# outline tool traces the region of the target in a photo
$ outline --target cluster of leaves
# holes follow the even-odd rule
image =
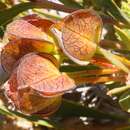
[[[86,83],[91,84],[97,84],[101,83],[106,85],[108,88],[107,94],[110,96],[117,95],[119,103],[123,110],[130,112],[130,107],[129,103],[130,99],[130,76],[129,72],[130,64],[130,35],[129,31],[130,25],[129,13],[128,11],[129,1],[125,2],[122,0],[83,0],[78,2],[73,0],[58,0],[64,4],[62,5],[45,0],[43,1],[38,1],[32,2],[26,1],[16,5],[14,1],[8,2],[1,2],[0,19],[1,37],[6,45],[2,48],[1,57],[1,64],[6,73],[9,78],[3,85],[5,93],[9,100],[16,109],[23,113],[32,115],[27,116],[18,112],[15,112],[4,107],[0,109],[2,114],[6,115],[19,116],[23,117],[39,124],[45,125],[49,127],[53,125],[47,124],[50,122],[55,126],[51,121],[41,119],[41,117],[37,117],[37,115],[44,116],[52,115],[56,111],[55,116],[67,117],[72,116],[84,116],[97,118],[124,119],[122,120],[129,118],[126,116],[119,116],[116,114],[107,114],[97,110],[88,108],[80,104],[62,99],[62,95],[67,91],[74,88],[78,85]],[[51,14],[44,13],[45,9],[52,9],[68,13],[66,17],[62,18]],[[28,15],[27,9],[32,9],[32,13],[42,14],[42,18],[36,15]],[[118,87],[114,85],[118,83]]]

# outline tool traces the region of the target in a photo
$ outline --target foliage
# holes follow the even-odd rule
[[[15,109],[8,109],[9,106],[3,98],[1,99],[5,103],[0,106],[0,114],[9,117],[24,118],[36,125],[42,125],[51,128],[56,127],[60,127],[59,118],[78,117],[88,117],[96,119],[105,119],[129,121],[130,104],[129,106],[130,98],[130,93],[129,89],[130,79],[130,33],[130,1],[119,0],[121,1],[113,0],[79,0],[81,1],[73,0],[59,0],[62,4],[54,3],[46,0],[42,1],[24,1],[20,1],[18,5],[13,1],[4,1],[0,2],[0,36],[2,40],[1,44],[5,44],[1,52],[1,64],[7,78],[1,86],[1,91],[5,93],[4,97],[8,100]],[[71,101],[62,97],[70,90],[72,95],[78,88],[78,85],[88,84],[93,85],[103,84],[108,88],[104,95],[110,95],[106,98],[116,96],[120,111],[121,114],[116,114],[119,112],[111,112],[105,113],[104,111],[94,108],[90,108],[84,104],[77,102]],[[55,14],[51,14],[50,10],[56,10]],[[60,15],[61,11],[65,13],[65,17]]]

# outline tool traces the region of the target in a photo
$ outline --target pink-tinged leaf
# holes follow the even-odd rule
[[[92,58],[96,51],[97,44],[99,43],[102,30],[102,21],[100,17],[94,10],[89,10],[83,9],[74,12],[68,16],[63,19],[64,20],[52,26],[51,31],[55,34],[59,41],[59,45],[62,49],[63,51],[70,59],[79,64],[84,65],[88,64],[90,59]]]
[[[43,56],[34,54],[35,53],[31,53],[26,55],[25,55],[20,61],[17,72],[18,83],[19,89],[25,88],[25,87],[29,86],[33,89],[37,91],[45,96],[54,96],[58,94],[63,93],[63,92],[71,89],[75,87],[74,81],[65,74],[61,74],[54,64],[49,60],[45,58],[44,59],[44,54]]]
[[[88,9],[82,9],[77,11],[76,11],[71,14],[68,16],[64,18],[64,22],[63,31],[62,30],[63,34],[63,38],[66,33],[67,33],[66,30],[67,28],[67,31],[70,30],[70,33],[75,33],[80,36],[85,38],[86,39],[90,40],[90,41],[95,43],[99,43],[102,30],[102,20],[100,16],[96,13],[97,12],[91,9],[87,10]]]
[[[5,35],[5,38],[9,38],[7,39],[12,40],[18,38],[27,38],[32,39],[43,40],[51,42],[54,42],[53,37],[49,30],[50,26],[54,24],[55,23],[50,20],[44,19],[43,19],[39,17],[36,15],[31,15],[27,16],[22,18],[23,19],[16,20],[9,24],[7,27]]]
[[[19,38],[27,38],[31,39],[46,40],[47,42],[48,38],[48,35],[45,33],[40,29],[26,21],[21,19],[22,20],[16,20],[11,23],[7,26],[6,33],[10,35],[12,35]]]
[[[27,39],[16,39],[11,41],[3,47],[1,54],[1,62],[2,66],[6,72],[8,72],[10,74],[15,66],[17,61],[24,55],[30,52],[41,52],[48,53],[52,52],[54,48],[54,44],[51,43],[46,41],[41,40]]]
[[[35,91],[34,91],[28,86],[27,88],[18,90],[17,77],[17,73],[15,72],[17,71],[13,72],[10,78],[4,85],[5,90],[5,94],[11,104],[17,108],[15,109],[17,109],[26,114],[34,114],[38,112],[38,115],[40,111],[42,111],[41,116],[48,116],[53,113],[57,110],[60,104],[61,100],[61,96],[59,96],[51,98],[46,98],[40,95]]]
[[[49,28],[55,23],[53,21],[46,19],[41,18],[36,15],[30,15],[23,17],[23,20],[25,20],[35,26],[41,29],[41,30],[49,35],[50,35],[50,33]]]
[[[55,58],[46,54],[36,53],[29,53],[21,58],[18,64],[18,65],[12,73],[11,76],[8,81],[4,84],[5,92],[5,93],[8,98],[16,108],[22,112],[30,114],[39,114],[43,116],[47,116],[55,112],[58,108],[60,104],[61,100],[61,95],[66,91],[74,88],[76,86],[75,85],[74,81],[65,74],[60,73],[56,66],[54,65],[55,59]]]

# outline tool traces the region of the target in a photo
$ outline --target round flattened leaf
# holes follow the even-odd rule
[[[98,43],[99,43],[101,34],[102,32],[102,23],[103,25],[101,17],[97,14],[97,12],[91,9],[82,9],[77,11],[76,11],[71,14],[68,16],[64,18],[64,24],[62,29],[63,33],[63,37],[66,36],[66,32],[67,34],[69,30],[71,35],[73,33],[74,33],[78,35],[79,35],[79,36],[91,41],[91,42]],[[70,39],[72,39],[72,36],[70,35],[71,36]]]
[[[74,81],[65,74],[60,73],[56,66],[54,64],[55,60],[53,60],[54,57],[41,53],[29,53],[24,56],[19,60],[19,64],[18,65],[12,73],[8,81],[4,84],[5,92],[6,95],[11,102],[16,108],[22,112],[30,114],[41,114],[42,116],[46,116],[51,114],[55,112],[58,108],[61,102],[61,95],[66,91],[71,89],[75,87],[75,85]]]
[[[65,74],[64,73],[60,73],[59,71],[54,65],[51,61],[45,58],[44,59],[44,55],[42,56],[34,53],[30,53],[30,54],[25,55],[20,61],[17,72],[17,77],[19,89],[25,88],[28,86],[35,90],[41,94],[45,97],[48,96],[46,97],[56,96],[63,93],[64,92],[71,89],[75,87],[75,85],[74,81]]]
[[[64,19],[64,25],[62,31],[63,46],[65,51],[70,55],[75,58],[82,61],[87,60],[89,61],[94,54],[96,50],[96,43],[98,43],[99,42],[102,29],[102,21],[100,17],[101,16],[98,16],[96,12],[92,10],[80,10],[78,11],[77,11],[68,16]]]
[[[30,52],[40,52],[49,53],[53,51],[54,47],[54,45],[53,44],[46,41],[37,40],[31,39],[15,39],[17,40],[10,41],[7,45],[6,44],[2,50],[1,55],[1,63],[5,71],[9,73],[9,75],[12,71],[17,61],[24,55]]]
[[[21,19],[13,21],[13,22],[7,25],[5,36],[6,39],[13,40],[19,38],[25,38],[41,40],[49,41],[50,42],[54,42],[53,38],[49,30],[50,26],[55,23],[52,22],[52,21],[35,16],[37,15],[33,15],[31,16],[27,16]]]
[[[41,95],[40,95],[35,91],[32,90],[29,86],[23,89],[18,89],[17,79],[17,75],[16,71],[14,71],[11,76],[9,80],[4,84],[5,92],[6,96],[8,99],[16,108],[17,109],[24,113],[29,114],[39,113],[40,112],[42,116],[47,116],[55,112],[58,108],[61,102],[61,96],[57,96],[52,98],[46,98]]]
[[[29,15],[24,17],[23,18],[23,19],[35,26],[41,29],[42,31],[48,33],[46,34],[50,34],[49,28],[54,24],[54,22],[50,20],[41,18],[36,15]]]
[[[59,35],[55,37],[57,37],[59,41],[59,45],[62,49],[65,54],[72,60],[77,63],[81,65],[85,65],[88,64],[90,59],[92,58],[96,51],[97,45],[99,43],[101,35],[102,29],[102,21],[100,17],[95,11],[91,9],[87,10],[86,9],[82,9],[72,13],[68,16],[63,19],[64,20],[52,26],[51,30],[52,30],[55,35]]]

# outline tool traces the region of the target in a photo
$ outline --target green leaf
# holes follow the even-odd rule
[[[121,8],[124,13],[130,18],[130,9],[129,4],[130,6],[130,0],[126,0],[128,1],[122,1],[122,5]]]
[[[13,114],[8,111],[7,111],[2,108],[0,108],[0,114],[7,116],[12,116]]]
[[[10,116],[17,116],[28,120],[31,121],[36,124],[39,125],[45,126],[51,128],[55,127],[59,128],[61,127],[54,119],[53,121],[53,117],[55,119],[56,117],[60,118],[58,117],[64,117],[62,118],[69,117],[79,117],[81,116],[94,118],[99,119],[104,119],[121,120],[126,120],[129,118],[125,115],[122,115],[118,114],[118,116],[115,112],[115,114],[105,113],[102,112],[91,108],[88,108],[82,105],[75,102],[64,99],[63,100],[63,101],[60,108],[59,109],[55,114],[53,114],[51,119],[44,119],[38,116],[30,115],[31,116],[23,114],[18,112],[9,110],[5,108],[0,108],[0,114],[7,116],[9,115]]]
[[[0,26],[2,26],[8,24],[10,22],[11,22],[12,19],[20,13],[29,9],[38,8],[53,9],[63,11],[73,12],[71,11],[74,10],[67,7],[62,8],[64,7],[63,6],[52,2],[46,1],[42,1],[40,2],[29,2],[18,4],[14,6],[11,8],[2,10],[1,12],[0,10]]]
[[[65,5],[65,6],[77,9],[79,9],[83,8],[80,4],[73,0],[58,0]]]
[[[16,16],[20,13],[29,9],[31,9],[35,7],[35,4],[29,2],[27,3],[23,3],[16,5],[11,8],[0,11],[0,26],[1,26],[5,25],[9,22]]]
[[[129,69],[119,60],[115,57],[115,55],[111,53],[111,52],[99,47],[97,49],[98,53],[99,52],[108,60],[113,64],[116,66],[120,69],[127,73],[129,73]]]
[[[54,128],[54,126],[48,122],[44,120],[39,120],[35,123],[38,125],[45,126],[49,128]]]
[[[128,19],[128,18],[121,10],[116,4],[114,1],[115,0],[92,0],[93,4],[98,8],[105,9],[105,11],[106,11],[113,16],[116,20],[121,22],[130,26],[130,19]]]
[[[13,111],[9,110],[2,106],[0,109],[0,114],[6,116],[13,116],[11,117],[15,116],[23,118],[33,122],[38,125],[46,126],[46,127],[50,128],[57,127],[57,125],[52,121],[48,119],[47,121],[47,119],[43,119],[40,117],[32,115],[31,116],[23,114],[24,113],[20,113],[16,111]]]
[[[119,98],[119,103],[123,110],[128,111],[126,112],[130,112],[130,90],[121,95],[120,100]]]
[[[123,46],[124,44],[125,49],[126,49],[130,50],[130,39],[126,33],[124,33],[126,32],[121,29],[115,26],[115,29],[120,38],[120,41],[121,39]]]
[[[113,89],[109,90],[107,94],[110,95],[112,95],[122,93],[127,90],[130,89],[130,85],[125,85],[127,86],[123,86],[117,87]]]
[[[90,108],[88,108],[82,105],[75,102],[64,99],[63,100],[63,101],[60,108],[59,109],[55,114],[54,116],[59,117],[81,117],[79,116],[86,117],[90,117],[98,119],[106,119],[121,120],[126,120],[127,118],[127,117],[122,115],[116,114],[103,113],[103,112]]]
[[[99,69],[99,68],[95,66],[90,64],[91,65],[83,66],[79,66],[81,67],[72,65],[65,66],[61,66],[60,69],[61,72],[74,72],[86,70],[94,70],[92,69],[96,70],[94,69]]]

